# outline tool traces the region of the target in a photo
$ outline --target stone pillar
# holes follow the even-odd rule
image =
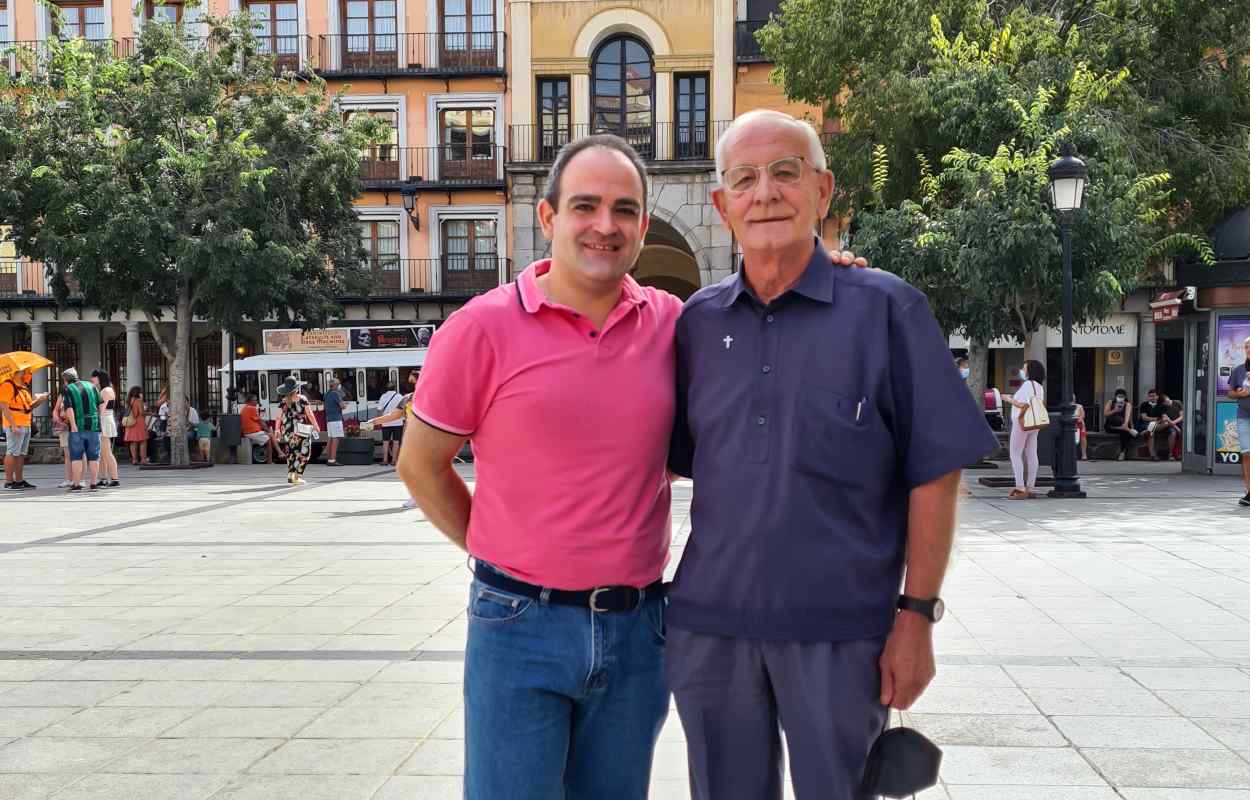
[[[132,386],[142,386],[142,357],[140,331],[140,323],[134,319],[125,321],[126,345],[125,390],[127,394]]]
[[[572,76],[571,96],[572,110],[572,122],[574,126],[574,136],[581,130],[585,130],[590,123],[590,77],[589,73],[584,74],[576,73]]]
[[[47,356],[47,345],[45,325],[42,321],[33,321],[29,323],[31,352]],[[32,422],[32,431],[41,435],[50,433],[51,403],[42,403],[34,412]],[[32,382],[32,392],[36,395],[49,392],[48,370],[44,368],[34,372]]]
[[[232,348],[232,336],[228,330],[223,329],[221,333],[221,357],[222,369],[219,375],[222,409],[223,413],[229,413],[231,409],[227,391],[234,382],[232,366],[235,357]]]
[[[672,71],[656,71],[655,76],[655,120],[657,124],[657,135],[654,143],[656,158],[664,160],[670,160],[676,158],[676,131],[673,124],[674,106],[673,94],[674,88]]]
[[[1136,357],[1137,365],[1136,376],[1137,380],[1136,393],[1130,392],[1130,397],[1138,399],[1144,398],[1145,393],[1156,386],[1157,377],[1156,370],[1156,332],[1152,314],[1143,314],[1139,320],[1139,342]]]
[[[511,215],[513,224],[512,237],[513,261],[512,266],[513,278],[535,260],[541,258],[546,248],[546,241],[542,235],[537,216],[537,206],[541,196],[542,184],[534,174],[517,173],[513,177],[513,188],[511,193],[512,209]]]

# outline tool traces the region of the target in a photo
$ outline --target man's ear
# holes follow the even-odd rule
[[[723,187],[714,188],[711,194],[712,203],[726,229],[731,228],[727,215],[726,206],[727,202],[725,190]]]
[[[544,237],[549,241],[553,240],[554,236],[554,217],[556,213],[556,209],[545,198],[539,201],[537,208],[539,221]]]
[[[819,188],[820,194],[819,205],[822,219],[827,217],[832,200],[832,196],[835,186],[835,180],[832,172],[827,170],[819,176]]]

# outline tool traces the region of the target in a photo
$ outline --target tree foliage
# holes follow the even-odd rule
[[[64,300],[70,275],[87,301],[107,314],[137,310],[144,314],[171,367],[172,438],[176,462],[185,463],[185,390],[192,318],[233,330],[244,320],[276,319],[285,324],[319,324],[338,312],[335,296],[364,289],[368,282],[352,200],[360,194],[359,152],[381,133],[367,120],[347,124],[326,97],[323,84],[314,75],[277,74],[273,59],[261,53],[246,16],[206,20],[207,39],[190,38],[181,28],[162,23],[146,24],[134,55],[117,59],[82,40],[50,41],[47,62],[27,65],[16,82],[0,86],[0,217],[10,224],[18,254],[48,263],[55,291]],[[171,341],[156,323],[171,317],[178,330]]]

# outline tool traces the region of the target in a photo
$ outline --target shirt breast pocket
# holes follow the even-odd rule
[[[805,383],[801,388],[796,410],[798,416],[794,446],[796,469],[840,485],[857,486],[877,484],[886,479],[893,462],[892,441],[870,398],[865,396],[854,397]]]

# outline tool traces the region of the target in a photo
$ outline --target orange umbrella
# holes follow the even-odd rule
[[[0,355],[0,381],[7,380],[20,372],[27,370],[37,370],[51,365],[52,361],[39,354],[27,351],[17,351]]]

